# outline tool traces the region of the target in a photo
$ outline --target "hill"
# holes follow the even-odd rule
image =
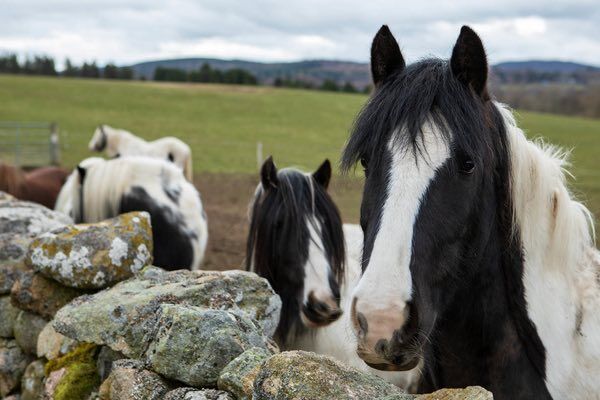
[[[551,61],[532,60],[528,61],[520,61],[504,62],[494,65],[494,68],[507,71],[517,71],[530,70],[540,72],[548,72],[569,73],[587,71],[600,71],[600,67],[593,66],[579,63],[560,61]]]
[[[138,78],[153,79],[155,68],[160,67],[181,69],[187,71],[197,70],[205,63],[216,69],[225,70],[236,68],[242,68],[252,73],[262,83],[271,85],[276,78],[288,78],[305,81],[315,84],[321,84],[326,78],[341,84],[348,82],[361,89],[370,84],[370,71],[368,63],[363,63],[344,61],[316,60],[282,63],[265,63],[240,60],[226,60],[207,58],[187,58],[183,59],[162,60],[139,63],[131,66]],[[600,68],[588,65],[561,61],[553,61],[533,60],[531,61],[517,61],[500,63],[492,66],[492,70],[500,83],[537,83],[542,82],[565,83],[580,82],[584,83],[595,80],[600,80]]]

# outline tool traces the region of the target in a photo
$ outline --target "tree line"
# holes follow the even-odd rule
[[[57,72],[54,59],[46,56],[39,56],[27,57],[22,63],[15,54],[9,54],[0,56],[0,73],[5,73],[31,75],[58,76],[77,77],[94,78],[117,79],[134,79],[134,73],[132,67],[119,67],[110,63],[101,68],[94,62],[85,62],[79,66],[74,64],[68,59],[65,60],[65,66],[63,71]]]
[[[188,72],[182,69],[174,68],[158,67],[155,69],[153,79],[156,81],[193,82],[202,83],[220,83],[229,84],[252,85],[258,85],[258,80],[254,75],[244,69],[238,68],[229,69],[224,71],[212,68],[209,64],[205,63],[197,70]]]

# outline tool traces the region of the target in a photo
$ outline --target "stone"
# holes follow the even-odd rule
[[[55,400],[85,399],[95,391],[97,391],[100,384],[100,379],[96,369],[95,358],[98,352],[98,347],[92,344],[80,344],[78,347],[61,357],[48,361],[45,366],[45,374],[47,377],[44,392],[44,398]]]
[[[132,212],[98,223],[73,225],[42,234],[32,242],[26,257],[26,263],[38,272],[67,286],[82,289],[101,289],[128,278],[145,266],[150,265],[152,261],[153,242],[149,214],[145,212]]]
[[[80,343],[61,334],[55,331],[52,325],[52,320],[46,324],[38,336],[36,353],[38,357],[43,357],[48,360],[52,360],[56,358],[64,355],[75,349]]]
[[[0,337],[6,338],[10,338],[14,337],[13,330],[15,322],[20,310],[12,305],[11,301],[9,296],[2,296],[0,299]]]
[[[163,400],[234,400],[234,397],[226,391],[210,389],[201,389],[185,387],[186,388],[179,388],[169,392],[163,397]]]
[[[78,296],[87,293],[79,289],[70,288],[63,285],[38,273],[31,271],[27,271],[20,275],[11,290],[11,297],[13,305],[19,308],[39,315],[47,319],[52,319],[56,312],[62,307]]]
[[[79,297],[56,313],[53,325],[58,332],[78,341],[106,345],[130,358],[143,360],[149,368],[169,378],[176,379],[193,386],[215,386],[220,372],[229,362],[251,347],[259,347],[272,352],[277,351],[270,338],[275,326],[273,319],[279,317],[280,301],[266,281],[254,274],[240,271],[223,272],[181,271],[166,272],[156,268],[149,268],[135,278],[93,295]],[[257,322],[250,317],[258,318]]]
[[[291,399],[319,399],[323,400],[346,399],[377,399],[392,395],[399,395],[393,399],[413,399],[412,395],[404,395],[402,390],[379,377],[349,367],[329,357],[302,351],[291,351],[277,354],[266,360],[262,365],[254,383],[253,399],[260,400]]]
[[[37,347],[38,337],[40,333],[49,321],[37,315],[26,311],[21,311],[16,319],[14,327],[14,337],[19,346],[27,353],[35,355],[37,354]]]
[[[265,335],[271,337],[278,324],[281,302],[266,280],[252,273],[241,271],[190,271],[184,270],[167,272],[155,267],[147,267],[135,278],[118,284],[111,288],[92,295],[79,297],[63,308],[56,315],[54,324],[57,331],[76,340],[108,345],[114,349],[125,354],[136,354],[136,349],[132,349],[127,337],[145,335],[133,323],[141,316],[153,315],[161,304],[173,304],[195,306],[223,310],[239,311],[254,319],[262,328]]]
[[[493,396],[492,393],[479,386],[472,386],[462,389],[442,389],[435,392],[416,396],[416,399],[421,400],[493,400]]]
[[[145,369],[142,363],[138,361],[126,359],[115,361],[110,375],[100,388],[100,398],[114,400],[162,400],[164,395],[168,392],[169,388],[168,383],[161,377],[155,373]]]
[[[0,203],[0,295],[9,293],[14,283],[19,277],[21,273],[29,269],[25,264],[25,260],[29,246],[36,236],[48,231],[63,227],[73,222],[69,217],[60,213],[49,210],[42,206],[27,202],[4,198]]]
[[[216,386],[220,372],[230,361],[249,348],[254,347],[268,348],[268,338],[264,337],[260,328],[254,321],[240,313],[208,309],[197,307],[173,305],[162,305],[159,318],[156,324],[158,328],[144,355],[144,360],[151,369],[169,378],[176,379],[194,387],[212,387]]]
[[[100,351],[97,357],[96,363],[98,372],[100,376],[101,382],[107,379],[111,372],[113,363],[118,360],[124,359],[127,357],[119,352],[114,351],[110,347],[106,346],[102,346]]]
[[[27,354],[20,348],[15,340],[9,339],[0,339],[0,397],[4,397],[19,386],[21,379],[26,368],[33,360],[33,357]]]
[[[26,369],[21,380],[21,400],[37,400],[42,397],[44,389],[44,380],[45,376],[44,371],[44,360],[38,359],[29,364]]]
[[[239,399],[252,399],[253,384],[260,369],[261,364],[272,355],[269,351],[259,348],[254,347],[247,350],[229,363],[221,372],[218,381],[218,388],[232,393]]]

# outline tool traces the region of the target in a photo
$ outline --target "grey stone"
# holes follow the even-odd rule
[[[266,360],[262,365],[254,383],[253,399],[260,400],[291,399],[319,399],[323,400],[346,399],[377,399],[392,395],[397,395],[396,399],[413,399],[412,395],[404,395],[402,390],[379,377],[349,367],[329,357],[301,351],[291,351],[277,354]]]
[[[0,339],[0,396],[5,396],[19,386],[23,374],[26,368],[34,358],[27,354],[18,346],[17,341],[10,339]]]
[[[26,259],[26,263],[42,274],[67,286],[82,289],[97,289],[106,287],[128,278],[145,266],[151,264],[153,247],[151,226],[149,214],[145,212],[131,212],[99,223],[89,224],[73,225],[42,234],[31,243]]]
[[[78,346],[79,342],[69,338],[55,331],[52,325],[52,321],[49,321],[39,334],[37,342],[37,349],[36,353],[38,357],[43,357],[48,360],[52,360],[68,353],[73,350]]]
[[[252,399],[253,384],[262,363],[273,354],[265,349],[255,347],[247,350],[229,363],[221,372],[218,381],[218,388],[233,393],[239,399]]]
[[[141,362],[133,360],[119,360],[114,363],[112,371],[108,378],[102,385],[100,389],[100,398],[115,400],[161,400],[169,389],[168,383],[161,377],[153,372],[146,370]]]
[[[19,346],[27,353],[35,355],[37,354],[37,347],[38,337],[40,333],[44,328],[48,322],[47,320],[35,314],[30,313],[26,311],[21,311],[18,316],[14,326],[14,337]]]
[[[100,376],[101,381],[107,379],[111,372],[113,363],[118,360],[124,359],[127,357],[119,352],[114,351],[109,347],[103,345],[97,357],[97,361],[96,363],[98,372]]]
[[[20,275],[14,284],[11,290],[11,297],[13,305],[19,308],[39,315],[47,319],[52,319],[56,312],[66,304],[75,298],[86,293],[85,291],[68,287],[32,271],[26,271]]]
[[[13,306],[9,296],[2,296],[0,299],[0,337],[6,338],[10,338],[14,337],[13,330],[15,322],[20,310]]]
[[[29,269],[25,264],[25,260],[29,246],[36,236],[48,231],[66,226],[73,222],[68,216],[49,210],[42,206],[27,202],[11,200],[4,197],[0,204],[0,294],[8,294],[15,281],[19,278],[20,274]]]
[[[186,387],[184,388],[179,388],[169,392],[164,396],[163,400],[234,400],[234,397],[229,393],[225,391],[220,390],[208,389],[201,389]]]
[[[38,359],[29,364],[26,369],[21,380],[21,400],[37,400],[42,397],[44,388],[44,360]]]

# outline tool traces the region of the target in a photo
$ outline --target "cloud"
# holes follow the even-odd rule
[[[557,0],[550,2],[539,0],[522,1],[510,0],[473,3],[465,0],[403,3],[391,0],[353,1],[331,0],[327,2],[312,0],[283,2],[274,0],[205,0],[201,1],[183,0],[162,1],[154,0],[89,0],[84,2],[28,0],[4,0],[0,21],[0,51],[12,51],[21,54],[49,54],[61,61],[68,56],[74,61],[96,60],[102,64],[111,61],[123,64],[152,59],[197,56],[274,61],[287,61],[318,58],[368,61],[370,41],[382,23],[388,24],[398,39],[407,58],[412,60],[431,54],[445,57],[449,55],[461,25],[470,23],[482,36],[492,62],[510,60],[544,58],[579,61],[600,65],[600,7],[595,0]]]

